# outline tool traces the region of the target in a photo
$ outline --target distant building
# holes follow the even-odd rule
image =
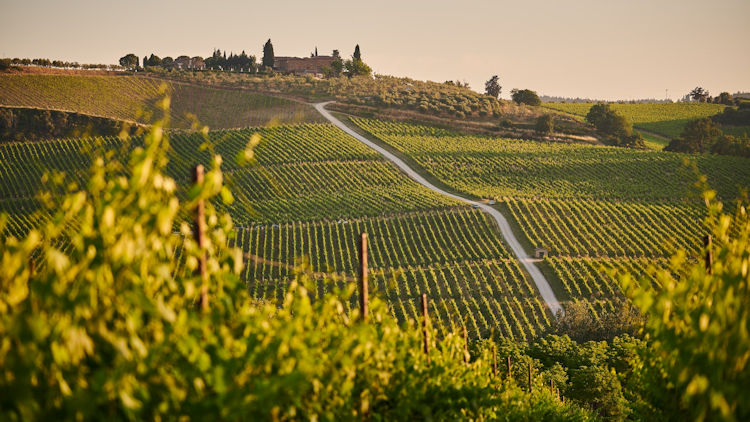
[[[198,57],[179,56],[173,61],[172,66],[173,68],[183,70],[181,69],[192,70],[205,70],[205,63],[202,58]]]
[[[274,70],[278,72],[298,75],[309,74],[321,76],[323,75],[323,68],[327,66],[330,67],[334,59],[334,56],[318,56],[301,58],[297,57],[282,57],[274,57]]]
[[[537,258],[538,259],[547,257],[549,254],[549,250],[546,248],[542,247],[539,247],[535,248],[535,258]]]

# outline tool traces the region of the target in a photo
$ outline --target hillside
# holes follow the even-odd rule
[[[644,132],[644,137],[653,143],[664,146],[672,139],[678,138],[688,121],[699,118],[709,117],[723,111],[725,105],[706,103],[679,103],[652,103],[628,104],[610,103],[611,108],[626,117],[636,129],[640,129],[654,133],[667,139],[651,136]],[[593,103],[543,103],[543,107],[575,115],[582,119],[586,116]]]
[[[67,281],[55,270],[70,257],[82,256],[94,266],[113,258],[132,263],[132,255],[146,254],[138,274],[151,270],[172,288],[195,292],[197,253],[187,223],[192,217],[191,201],[203,191],[192,189],[191,172],[197,163],[215,169],[214,154],[221,155],[222,174],[210,170],[203,188],[214,191],[207,210],[211,233],[212,296],[221,306],[238,303],[241,326],[234,333],[253,344],[233,351],[243,365],[285,361],[305,375],[330,370],[336,378],[351,361],[320,359],[300,370],[300,357],[354,354],[357,365],[391,357],[394,351],[417,360],[416,364],[378,369],[380,375],[411,373],[424,363],[417,323],[421,319],[420,298],[426,294],[435,348],[425,367],[433,374],[450,367],[448,385],[467,376],[486,387],[492,359],[513,357],[511,375],[535,390],[522,400],[534,400],[541,393],[548,407],[534,405],[534,410],[570,415],[570,408],[561,408],[553,385],[561,385],[573,406],[581,405],[607,415],[597,404],[601,397],[616,396],[618,412],[636,404],[642,387],[634,352],[645,348],[644,343],[625,334],[637,334],[639,315],[632,310],[622,286],[609,270],[629,272],[658,287],[657,269],[669,268],[671,253],[682,248],[692,260],[700,255],[706,210],[693,186],[700,171],[728,205],[750,182],[750,168],[742,157],[694,156],[695,170],[684,166],[685,155],[589,145],[532,141],[463,133],[444,127],[352,117],[349,124],[406,158],[423,174],[453,192],[485,200],[506,216],[527,252],[543,246],[551,255],[537,262],[569,314],[554,316],[520,262],[487,214],[417,184],[379,154],[330,124],[308,123],[226,130],[168,132],[169,142],[153,148],[154,133],[129,137],[76,138],[0,144],[0,207],[2,235],[19,265],[40,261],[39,278]],[[62,77],[70,98],[54,94],[54,79],[27,82],[41,85],[30,100],[48,106],[63,103],[120,116],[138,112],[139,104],[165,105],[154,100],[162,81],[133,76]],[[222,111],[251,104],[267,111],[306,106],[291,100],[245,91],[169,82],[174,115],[193,109],[220,125],[253,116],[225,116]],[[368,274],[373,304],[373,325],[384,332],[357,331],[358,305],[353,292],[359,266],[358,235],[368,232]],[[17,260],[15,236],[23,237],[32,228],[58,229],[64,227],[65,236],[55,239],[43,256]],[[81,205],[80,195],[61,201],[66,192],[84,187],[93,191],[89,200],[98,213],[55,214]],[[126,301],[134,283],[130,278],[111,289],[112,298]],[[82,248],[86,242],[111,245],[93,259]],[[552,333],[612,342],[577,344]],[[229,371],[232,388],[255,391]],[[169,312],[163,303],[152,304],[146,294],[147,312]],[[503,381],[502,385],[518,398],[520,381]],[[116,221],[108,218],[112,196],[119,198]],[[592,332],[568,324],[578,318],[590,321]],[[495,416],[506,400],[492,401],[486,414]],[[106,102],[84,97],[97,90],[112,97]],[[154,228],[147,238],[131,241],[131,233],[142,234],[144,226]],[[280,342],[277,356],[269,358],[267,354],[269,341]],[[254,378],[265,382],[277,376],[274,368]],[[391,113],[416,112],[402,105],[384,108]],[[28,91],[14,79],[14,99]],[[498,387],[494,387],[472,397],[495,397]],[[378,395],[380,413],[393,402]],[[592,393],[580,389],[603,386],[616,389]],[[177,301],[181,315],[196,306]],[[120,104],[114,97],[127,91],[131,96]],[[304,342],[302,355],[287,354]],[[377,359],[368,353],[374,343],[379,348]],[[575,420],[589,417],[573,408]],[[273,412],[252,401],[263,415]],[[138,314],[124,304],[123,315]],[[69,297],[80,291],[59,288]],[[150,193],[151,201],[137,200]],[[157,249],[158,259],[147,254]],[[164,173],[153,177],[152,168]]]
[[[375,153],[328,124],[304,124],[261,129],[211,131],[207,139],[198,134],[173,134],[167,174],[176,179],[181,187],[189,185],[191,167],[200,163],[209,166],[212,152],[224,156],[225,182],[236,200],[231,204],[214,204],[228,213],[237,227],[235,244],[241,247],[248,257],[243,276],[255,298],[273,302],[281,301],[294,275],[294,266],[303,255],[315,271],[331,272],[348,279],[356,275],[358,233],[365,231],[370,235],[372,283],[399,321],[416,319],[419,294],[426,293],[431,297],[436,328],[443,331],[465,325],[471,337],[485,337],[493,331],[508,338],[531,339],[549,329],[551,314],[508,250],[493,224],[485,214],[421,187]],[[18,235],[47,218],[35,200],[45,171],[61,171],[83,186],[86,167],[91,164],[89,148],[96,144],[120,157],[121,148],[140,144],[140,137],[125,143],[116,138],[96,140],[81,139],[0,145],[0,190],[0,210],[11,213],[9,232]],[[257,165],[240,165],[233,160],[256,134],[261,136],[255,152]],[[320,297],[331,289],[322,280],[315,288]]]
[[[189,129],[194,121],[190,114],[194,115],[201,124],[214,128],[237,128],[263,125],[273,120],[289,123],[322,121],[310,106],[290,100],[257,93],[238,90],[228,90],[127,75],[90,76],[85,75],[9,73],[0,73],[0,106],[19,107],[65,111],[147,124],[157,117],[155,102],[162,91],[171,96],[171,127]]]
[[[699,175],[683,164],[684,156],[679,154],[585,145],[571,145],[462,135],[431,127],[354,118],[352,122],[372,136],[413,160],[423,172],[456,191],[468,193],[475,197],[496,200],[498,209],[505,213],[525,240],[528,251],[540,247],[547,248],[551,256],[542,262],[548,274],[559,283],[558,290],[566,301],[586,303],[595,314],[615,311],[615,304],[624,297],[616,281],[601,269],[608,268],[645,276],[648,266],[665,267],[667,258],[678,248],[698,255],[705,230],[701,223],[706,212],[697,190],[692,190]],[[741,191],[750,185],[750,166],[745,158],[718,156],[693,157],[697,171],[706,175],[707,182],[727,203],[741,195]]]

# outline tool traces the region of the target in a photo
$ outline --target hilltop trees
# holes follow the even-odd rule
[[[346,70],[346,75],[350,77],[355,76],[369,76],[372,72],[371,68],[367,64],[362,61],[361,56],[360,48],[358,44],[356,46],[351,60],[347,60],[343,65]]]
[[[153,54],[151,54],[149,58],[146,60],[144,60],[144,67],[147,66],[161,66],[162,64],[162,59],[157,56]]]
[[[494,74],[485,84],[485,94],[494,98],[498,98],[501,93],[501,87],[499,83],[499,76]]]
[[[731,94],[727,92],[721,92],[718,96],[714,98],[714,102],[717,103],[727,105],[734,105],[734,100]]]
[[[119,64],[124,67],[128,69],[134,69],[138,67],[139,67],[139,58],[134,54],[133,53],[129,53],[119,59]]]
[[[534,106],[538,106],[542,103],[536,92],[528,89],[519,90],[514,88],[511,93],[512,100],[518,104],[525,104]]]
[[[273,68],[274,64],[274,51],[273,46],[270,39],[269,38],[263,47],[263,51],[262,66],[269,68]]]
[[[709,92],[701,87],[695,87],[689,94],[690,98],[694,101],[705,102],[709,97]]]
[[[340,56],[339,50],[334,49],[332,53],[333,59],[330,66],[323,66],[323,72],[326,77],[337,77],[341,75],[343,71],[344,67],[344,63]]]

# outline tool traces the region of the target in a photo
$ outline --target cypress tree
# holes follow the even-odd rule
[[[353,56],[354,59],[361,60],[361,57],[360,48],[358,44],[355,47],[354,53]]]
[[[263,48],[263,54],[262,65],[273,68],[274,64],[274,53],[273,46],[270,39],[268,39]]]

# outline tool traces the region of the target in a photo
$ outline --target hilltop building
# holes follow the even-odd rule
[[[326,66],[330,67],[334,59],[334,56],[317,56],[301,58],[297,57],[282,57],[274,57],[274,70],[281,73],[288,73],[298,75],[310,74],[318,76],[323,76],[323,68]]]
[[[205,70],[205,62],[199,57],[180,56],[173,61],[172,66],[176,69]]]

